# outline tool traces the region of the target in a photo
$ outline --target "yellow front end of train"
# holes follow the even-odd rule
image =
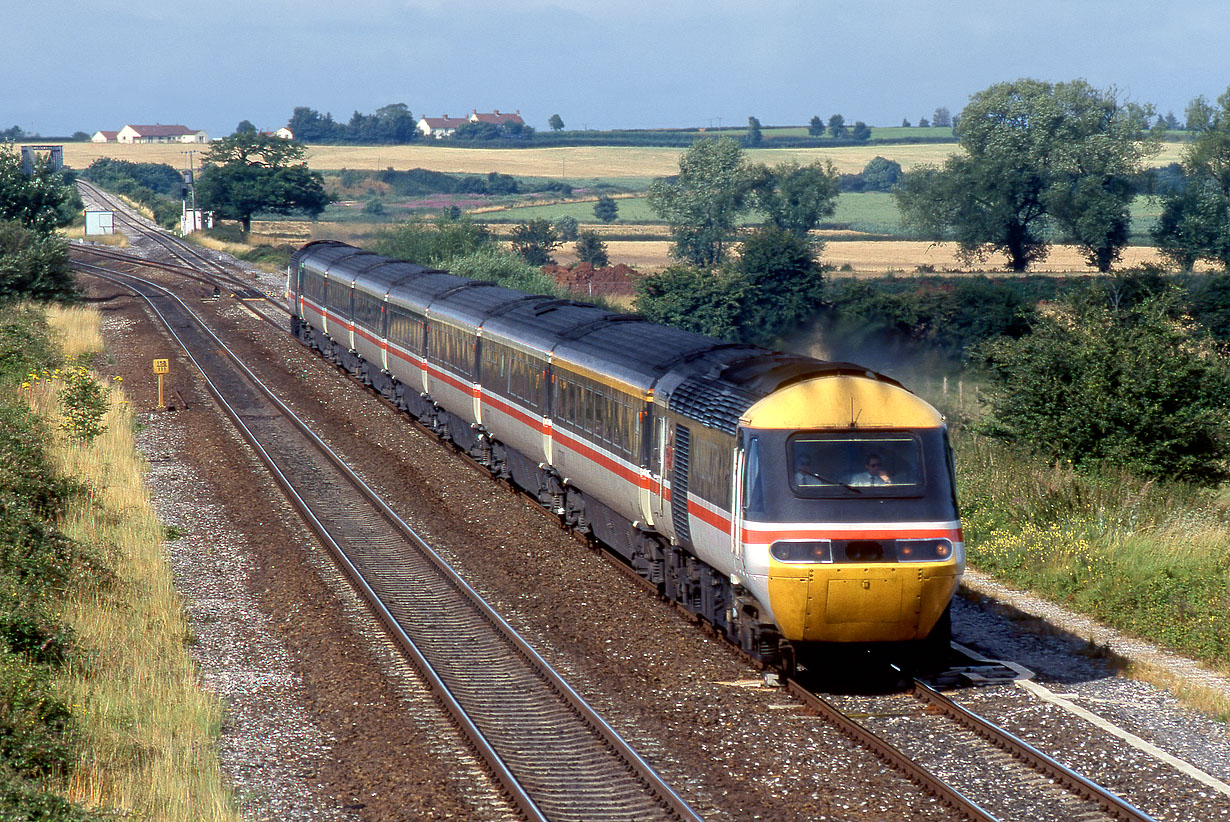
[[[952,464],[943,417],[927,403],[893,382],[845,374],[807,379],[779,390],[749,408],[740,421],[740,497],[742,517],[737,547],[741,582],[768,606],[783,638],[792,642],[895,642],[925,639],[942,620],[964,570],[964,549],[954,490]]]

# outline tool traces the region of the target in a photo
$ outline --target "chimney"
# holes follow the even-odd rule
[[[500,113],[498,109],[494,109],[494,114],[498,116]]]

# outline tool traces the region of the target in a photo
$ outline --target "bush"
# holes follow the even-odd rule
[[[373,246],[373,250],[386,256],[408,260],[423,265],[447,267],[450,261],[456,258],[470,255],[495,242],[487,227],[465,220],[440,219],[433,223],[411,222],[377,234]]]
[[[149,208],[153,214],[155,222],[165,228],[172,228],[178,225],[182,212],[182,195],[185,185],[181,172],[166,164],[141,163],[105,158],[96,159],[81,175],[82,178],[107,190],[123,196]]]
[[[20,299],[29,299],[41,301],[72,299],[78,294],[74,276],[70,267],[68,243],[62,237],[44,234],[27,228],[16,222],[0,222],[0,303]]]
[[[491,246],[485,246],[469,254],[452,258],[447,265],[451,273],[467,278],[493,281],[502,286],[531,293],[560,297],[565,296],[565,291],[539,268],[528,264],[520,258]]]
[[[987,433],[1017,443],[1031,443],[1050,458],[1067,460],[1080,469],[1108,463],[1144,476],[1212,483],[1230,477],[1230,366],[1209,334],[1182,313],[1178,289],[1168,288],[1160,294],[1142,293],[1136,303],[1126,305],[1109,300],[1123,298],[1113,287],[1093,286],[1073,292],[1062,302],[1039,310],[1031,334],[1016,340],[1001,338],[985,344],[979,352],[992,381],[991,412],[983,428]]]
[[[65,699],[53,683],[59,669],[73,659],[73,632],[57,618],[57,609],[77,577],[107,580],[107,572],[95,564],[83,547],[66,538],[56,526],[71,496],[80,491],[74,484],[58,478],[43,446],[49,434],[23,403],[0,399],[0,819],[81,820],[94,817],[44,790],[43,784],[48,778],[65,776],[72,770],[76,726]],[[0,312],[0,397],[10,397],[15,386],[32,383],[32,375],[54,374],[56,367],[45,322],[29,308],[9,307]]]

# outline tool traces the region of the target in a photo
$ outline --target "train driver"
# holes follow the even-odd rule
[[[879,454],[872,453],[867,456],[864,465],[865,470],[852,476],[847,483],[852,486],[888,485],[892,484],[892,479],[883,466],[883,461]]]
[[[822,484],[821,479],[812,466],[810,457],[806,453],[802,453],[797,457],[795,467],[795,482],[796,486],[818,486]]]

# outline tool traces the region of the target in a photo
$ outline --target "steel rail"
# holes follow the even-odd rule
[[[796,680],[790,679],[786,683],[787,690],[802,701],[805,705],[835,726],[850,739],[869,749],[887,763],[904,773],[908,778],[965,817],[978,822],[1000,822],[997,818],[889,742],[847,716],[834,705],[801,685]]]
[[[1109,790],[1087,779],[1003,728],[990,722],[920,681],[915,679],[913,693],[918,698],[1039,771],[1052,778],[1074,793],[1098,804],[1113,817],[1130,822],[1154,822],[1153,818],[1126,802]]]

